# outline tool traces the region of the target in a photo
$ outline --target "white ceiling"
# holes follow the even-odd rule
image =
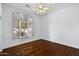
[[[44,3],[44,5],[43,3],[44,7],[48,7],[49,8],[49,12],[54,12],[61,9],[74,5],[79,5],[79,3]],[[22,10],[27,10],[32,12],[32,9],[37,8],[38,4],[39,3],[5,3],[8,5],[13,6],[17,8],[24,9]],[[26,7],[26,5],[30,6],[30,8]]]

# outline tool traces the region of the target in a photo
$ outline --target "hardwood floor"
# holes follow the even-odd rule
[[[4,54],[0,54],[0,55],[4,55],[8,56],[6,55],[11,56],[79,56],[79,49],[77,49],[63,45],[52,42],[40,39],[41,40],[38,40],[28,43],[20,45],[13,47],[2,50],[4,51],[0,53],[4,53]],[[7,54],[5,54],[5,53],[6,53]]]

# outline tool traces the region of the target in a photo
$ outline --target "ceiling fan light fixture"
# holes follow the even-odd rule
[[[38,8],[34,9],[34,10],[38,15],[42,15],[46,14],[49,8],[43,7],[42,3],[39,3]]]

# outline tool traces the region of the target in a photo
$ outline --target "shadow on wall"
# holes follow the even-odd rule
[[[79,48],[79,5],[75,5],[67,8],[61,9],[63,10],[56,11],[56,12],[49,15],[50,23],[49,21],[49,26],[50,30],[49,28],[50,32],[50,41],[55,41],[55,42],[70,46],[77,48]]]

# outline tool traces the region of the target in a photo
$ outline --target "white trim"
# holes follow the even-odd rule
[[[79,49],[79,47],[74,46],[68,43],[57,41],[55,41],[50,39],[47,41],[54,42],[60,44],[67,46],[74,48]]]
[[[31,39],[33,40],[28,40],[21,43],[17,43],[9,46],[7,47],[3,47],[3,49],[5,49],[17,46],[23,44],[27,43],[38,40],[39,39]]]

